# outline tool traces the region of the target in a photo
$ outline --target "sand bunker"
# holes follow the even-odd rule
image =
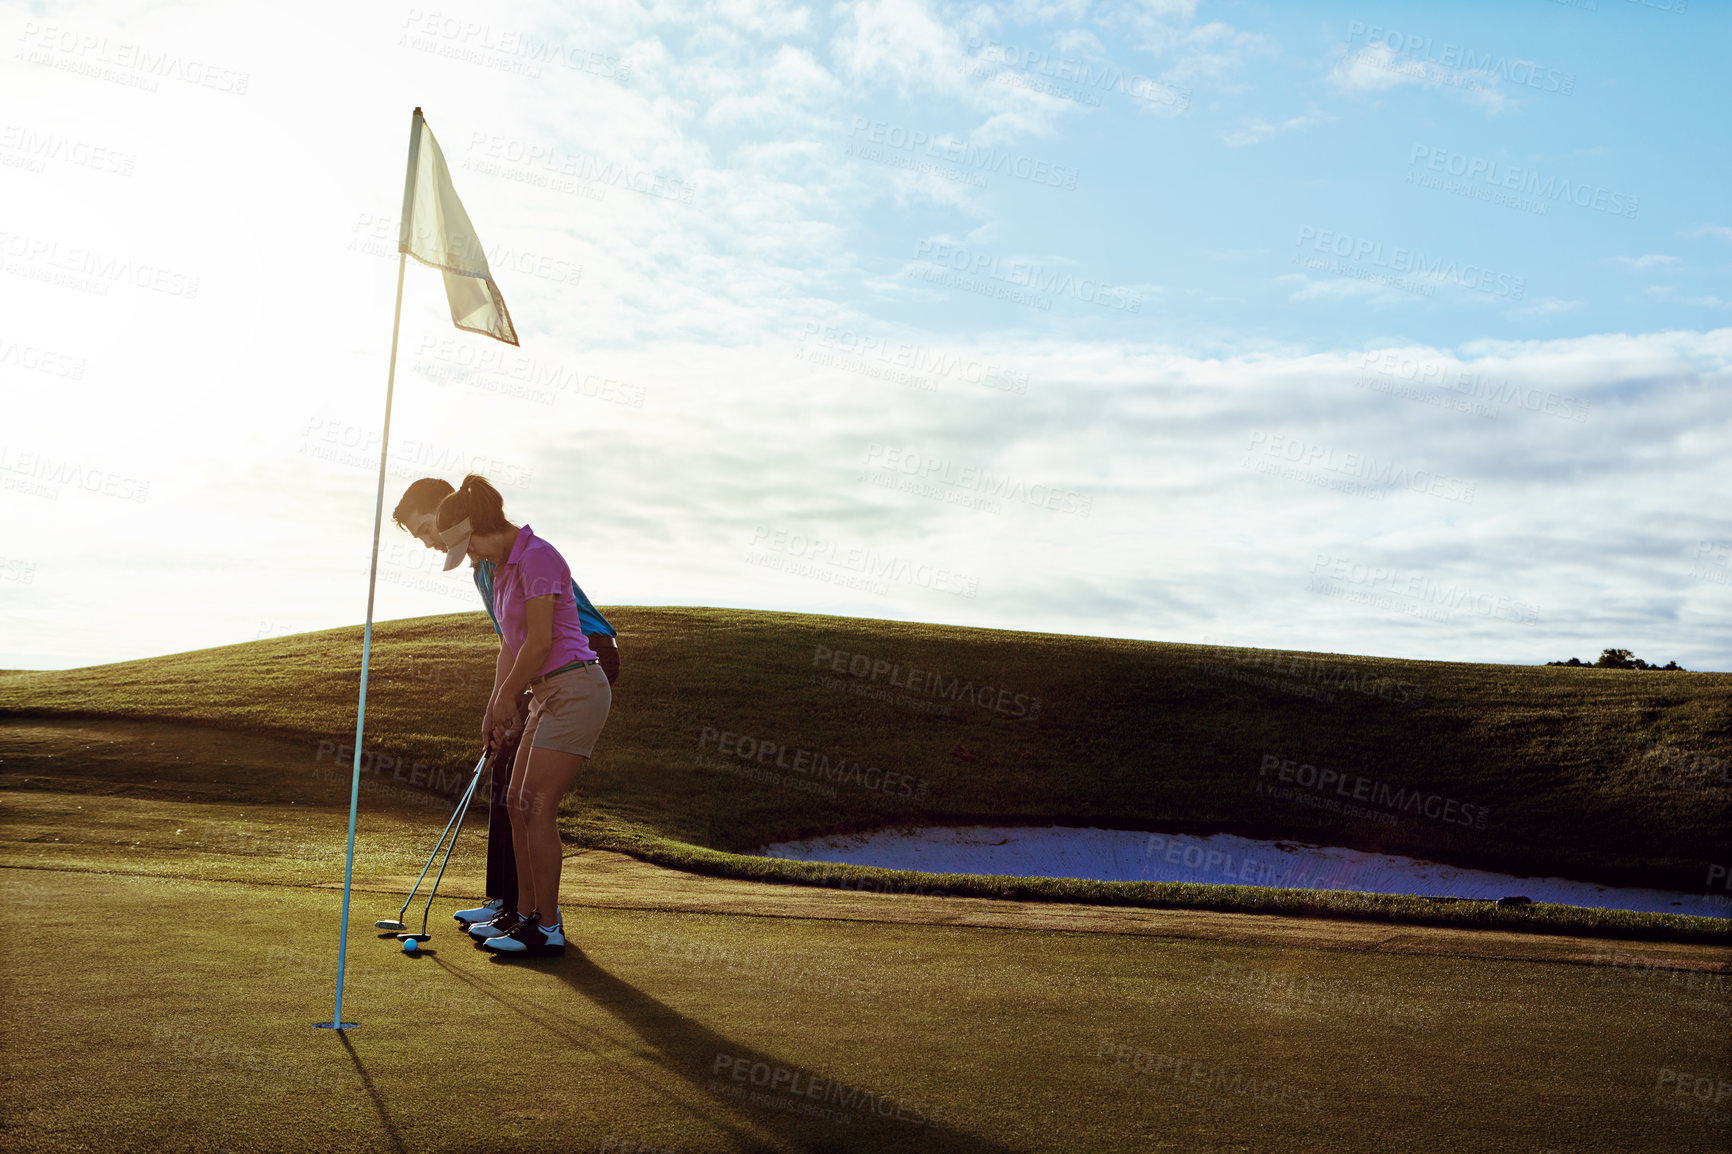
[[[1611,909],[1732,917],[1732,897],[1675,893],[1646,888],[1618,887],[1551,877],[1519,877],[1391,855],[1286,840],[1266,841],[1227,835],[1193,836],[1089,828],[973,826],[894,830],[771,844],[761,851],[765,856],[941,873],[1080,878],[1110,881],[1171,881],[1328,889],[1389,894],[1490,899],[1522,895],[1535,901]]]

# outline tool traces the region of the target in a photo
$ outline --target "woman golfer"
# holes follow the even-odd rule
[[[563,853],[557,822],[559,803],[590,755],[611,707],[611,688],[585,635],[573,596],[570,569],[559,552],[525,525],[519,528],[505,519],[501,494],[483,477],[471,474],[439,506],[435,523],[447,552],[444,567],[448,571],[467,559],[494,563],[493,609],[500,628],[503,653],[481,730],[486,750],[496,749],[514,720],[517,695],[527,686],[533,696],[506,794],[518,880],[517,904],[492,920],[472,925],[468,931],[490,949],[510,955],[562,955],[566,946],[559,901]]]

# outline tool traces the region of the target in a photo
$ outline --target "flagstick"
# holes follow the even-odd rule
[[[363,743],[366,700],[370,663],[371,633],[375,601],[376,579],[391,418],[406,256],[400,253],[390,359],[375,512],[360,682],[358,711],[352,774],[347,853],[334,1013],[331,1022],[315,1023],[316,1028],[339,1029],[355,1028],[359,1023],[342,1021],[342,1004],[357,819],[359,780]]]

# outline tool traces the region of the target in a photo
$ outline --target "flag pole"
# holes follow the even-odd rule
[[[345,1022],[342,1017],[343,991],[357,821],[359,781],[362,753],[379,546],[394,383],[406,255],[400,254],[396,301],[375,511],[360,681],[358,710],[351,783],[350,809],[334,1013],[331,1021],[315,1023],[318,1028],[341,1030],[358,1026],[358,1022]]]
[[[389,446],[389,440],[407,247],[400,243],[399,268],[396,292],[372,543],[366,616],[364,628],[357,721],[352,772],[349,823],[334,1011],[332,1021],[314,1023],[316,1028],[343,1030],[356,1027],[360,1023],[343,1021],[342,1006],[358,808],[359,777],[362,757],[366,700],[369,675],[372,623],[375,604],[377,567]],[[413,114],[403,226],[407,230],[410,197],[416,170],[421,110],[418,106]]]

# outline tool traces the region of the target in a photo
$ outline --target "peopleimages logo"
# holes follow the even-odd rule
[[[888,686],[959,702],[965,701],[1009,718],[1032,720],[1038,718],[1042,705],[1040,698],[983,682],[978,685],[970,678],[966,680],[957,675],[946,676],[938,671],[910,664],[905,668],[902,663],[845,651],[837,651],[827,646],[815,646],[812,668],[828,667],[831,672],[877,682],[880,677],[888,677]]]
[[[43,171],[42,162],[51,160],[121,176],[132,176],[136,160],[136,154],[122,152],[52,132],[40,132],[24,126],[9,123],[0,129],[0,149],[21,154],[35,163],[34,171]]]
[[[71,489],[142,503],[148,499],[150,482],[98,468],[92,468],[66,457],[56,459],[52,454],[33,450],[15,450],[12,446],[0,444],[0,474],[16,475],[3,477],[6,488],[54,499],[58,499],[58,489],[50,489],[47,485],[64,485]],[[48,483],[46,485],[33,485],[18,481],[14,477],[28,478]]]
[[[492,271],[510,270],[559,284],[579,284],[583,274],[583,264],[533,251],[495,244],[488,246],[472,235],[451,231],[442,234],[454,250],[474,256],[482,255]],[[361,212],[351,230],[356,235],[347,247],[367,254],[395,259],[398,254],[399,224],[397,216]],[[418,238],[431,239],[435,230],[416,223],[415,227]]]
[[[1440,68],[1491,77],[1514,84],[1565,95],[1573,94],[1575,74],[1543,66],[1531,60],[1488,52],[1484,53],[1447,41],[1437,44],[1432,38],[1353,21],[1348,24],[1347,42],[1351,45],[1363,36],[1367,46],[1380,46],[1394,53]]]
[[[1543,176],[1534,168],[1516,166],[1495,159],[1473,156],[1439,147],[1416,143],[1410,148],[1409,167],[1423,163],[1426,169],[1460,178],[1465,184],[1458,188],[1447,187],[1446,183],[1416,171],[1410,171],[1407,181],[1485,199],[1487,190],[1510,190],[1534,199],[1526,200],[1495,194],[1511,202],[1511,206],[1545,215],[1551,202],[1564,201],[1579,207],[1634,219],[1639,209],[1639,198],[1591,184],[1572,182],[1565,178]]]
[[[86,363],[84,358],[34,345],[24,345],[0,336],[0,365],[10,364],[19,368],[77,381],[83,378]]]
[[[645,391],[643,387],[593,373],[585,373],[573,366],[546,362],[509,347],[492,345],[478,350],[474,343],[429,335],[422,338],[419,354],[460,373],[468,372],[501,376],[522,383],[532,390],[544,390],[551,404],[551,392],[578,394],[637,409],[644,406]]]
[[[935,1104],[915,1101],[906,1097],[868,1090],[832,1079],[823,1078],[801,1069],[792,1069],[745,1057],[718,1052],[714,1059],[712,1069],[712,1091],[725,1083],[724,1078],[761,1088],[765,1100],[757,1103],[797,1113],[810,1112],[796,1107],[807,1107],[816,1102],[836,1106],[838,1110],[821,1110],[811,1115],[845,1123],[852,1122],[852,1115],[838,1112],[858,1110],[868,1117],[891,1118],[914,1125],[938,1126],[941,1109]]]
[[[954,243],[923,240],[916,244],[915,258],[972,276],[981,277],[1040,294],[1071,297],[1082,302],[1134,313],[1140,312],[1142,296],[1089,278],[1078,278],[1069,273],[1050,272],[1025,261],[1004,262],[996,255],[973,251]]]
[[[536,34],[508,28],[496,30],[492,25],[411,7],[407,11],[400,26],[406,30],[398,44],[476,63],[485,63],[480,53],[492,53],[503,59],[518,57],[527,67],[508,71],[523,71],[532,78],[540,77],[540,65],[557,64],[567,69],[625,82],[633,66],[632,60],[576,44],[549,39]]]
[[[1447,583],[1434,578],[1393,567],[1371,565],[1352,559],[1318,552],[1313,565],[1313,574],[1360,587],[1364,590],[1406,599],[1417,605],[1435,606],[1445,611],[1436,619],[1448,621],[1448,610],[1463,610],[1483,617],[1504,619],[1522,624],[1531,624],[1539,620],[1538,606],[1451,581]]]
[[[1419,250],[1395,247],[1386,254],[1383,242],[1320,229],[1307,225],[1299,229],[1295,245],[1358,263],[1369,263],[1395,273],[1455,284],[1465,288],[1515,300],[1522,300],[1525,290],[1525,279],[1472,264],[1459,265],[1456,261],[1439,257],[1429,260]]]
[[[1182,112],[1188,108],[1191,96],[1189,88],[1125,72],[1109,63],[1084,61],[1077,58],[1058,56],[1043,50],[1023,48],[974,35],[967,38],[967,54],[982,61],[1066,83],[1020,85],[1035,91],[1095,106],[1102,104],[1098,92],[1111,91],[1152,104],[1165,105]]]
[[[850,784],[868,791],[925,800],[929,786],[928,780],[900,772],[888,771],[858,760],[851,761],[839,751],[833,763],[829,754],[704,725],[700,731],[697,746],[700,755],[711,750],[719,756],[731,756],[744,763],[761,766],[767,762],[779,769],[800,774],[812,781],[831,785]]]
[[[19,39],[24,47],[18,57],[66,71],[111,80],[154,93],[159,87],[154,78],[179,80],[187,84],[244,97],[250,81],[250,74],[125,41],[111,42],[109,38],[51,24],[44,25],[28,20]]]
[[[1374,371],[1387,378],[1449,391],[1467,398],[1581,422],[1586,420],[1590,409],[1588,402],[1554,391],[1512,383],[1506,378],[1493,379],[1487,372],[1440,359],[1420,360],[1395,349],[1372,349],[1363,354],[1361,368]]]
[[[645,170],[628,168],[615,161],[604,161],[596,155],[568,152],[556,145],[476,131],[471,133],[467,151],[460,161],[460,166],[495,175],[507,175],[511,170],[507,166],[539,175],[549,175],[614,187],[623,187],[645,195],[692,203],[696,186],[682,180]]]
[[[1203,634],[1203,640],[1223,670],[1225,661],[1232,660],[1235,665],[1267,670],[1282,677],[1317,683],[1330,689],[1337,689],[1404,703],[1421,703],[1429,697],[1435,700],[1435,694],[1425,688],[1361,666],[1327,661],[1294,653],[1220,644],[1211,634]]]
[[[1067,190],[1076,189],[1079,173],[1077,169],[1019,153],[947,139],[934,138],[926,132],[883,121],[853,116],[849,135],[850,139],[909,153],[922,153],[935,161],[956,166],[964,174],[1001,175]]]
[[[1229,1102],[1236,1096],[1241,1099],[1252,1099],[1293,1109],[1310,1111],[1323,1109],[1323,1097],[1318,1091],[1272,1078],[1262,1079],[1215,1063],[1121,1044],[1110,1038],[1101,1038],[1095,1053],[1096,1062],[1111,1062],[1119,1072],[1133,1072],[1150,1081],[1169,1076],[1174,1084],[1186,1089],[1198,1087]]]
[[[1285,1002],[1292,1009],[1297,1004],[1316,1007],[1318,1011],[1338,1016],[1346,1014],[1383,1019],[1398,1025],[1420,1026],[1436,1020],[1435,1012],[1426,1004],[1405,1001],[1375,982],[1326,979],[1296,972],[1249,967],[1224,959],[1212,959],[1212,968],[1205,984],[1224,986],[1268,1002]]]
[[[1423,469],[1414,469],[1391,460],[1380,461],[1372,454],[1340,451],[1333,447],[1260,430],[1252,430],[1249,435],[1252,459],[1259,454],[1278,461],[1283,460],[1306,469],[1314,468],[1350,478],[1464,503],[1473,503],[1477,483]]]
[[[913,450],[873,443],[864,457],[867,467],[876,467],[925,482],[935,483],[1046,509],[1088,516],[1092,508],[1092,498],[1069,488],[1029,482],[1012,474],[977,465],[959,465],[954,461]]]
[[[887,555],[866,546],[847,546],[835,540],[760,525],[756,527],[751,543],[754,549],[780,554],[847,571],[869,582],[903,582],[922,588],[973,598],[978,594],[979,577],[891,554]],[[761,564],[763,559],[749,556],[748,561]]]
[[[1030,373],[973,357],[960,357],[954,353],[871,334],[808,322],[804,327],[798,359],[933,391],[938,387],[932,377],[950,377],[1004,392],[1027,393]]]
[[[1258,772],[1260,779],[1273,773],[1280,783],[1295,783],[1302,788],[1325,792],[1333,786],[1333,792],[1340,797],[1369,803],[1397,813],[1407,812],[1484,831],[1489,813],[1489,807],[1459,801],[1439,794],[1429,794],[1356,775],[1350,777],[1340,771],[1299,762],[1266,752],[1261,759]]]
[[[17,257],[40,267],[41,275],[36,279],[47,279],[47,269],[57,269],[77,277],[90,277],[105,296],[107,289],[101,282],[122,283],[188,300],[197,299],[200,282],[198,278],[186,273],[146,263],[139,263],[118,254],[87,247],[62,247],[58,241],[14,232],[0,232],[0,252],[9,257]]]

